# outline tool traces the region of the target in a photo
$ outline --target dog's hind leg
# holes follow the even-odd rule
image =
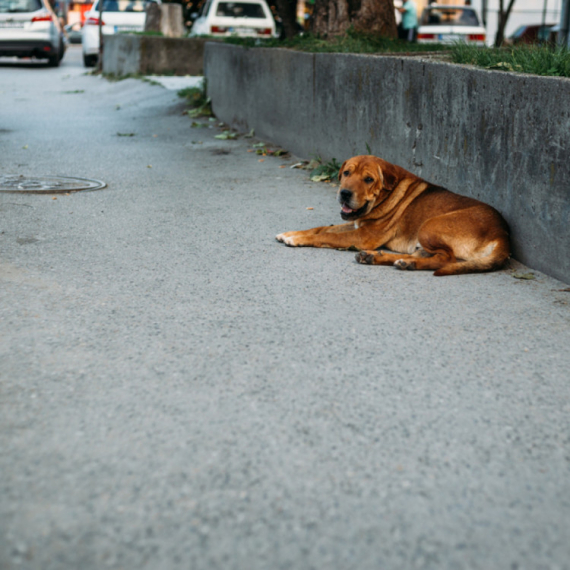
[[[357,254],[355,258],[358,263],[373,265],[384,265],[389,266],[394,265],[399,261],[404,261],[411,264],[415,263],[420,258],[428,258],[433,255],[422,248],[420,248],[411,254],[399,253],[393,253],[374,251],[362,251]],[[415,269],[415,266],[411,267],[399,267],[403,269]]]

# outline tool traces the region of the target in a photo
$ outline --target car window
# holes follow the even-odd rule
[[[205,16],[207,14],[212,3],[212,0],[207,0],[207,1],[203,3],[198,13],[199,17]]]
[[[526,30],[528,28],[525,26],[521,26],[515,30],[511,37],[513,38],[517,38],[521,37]]]
[[[149,2],[142,0],[104,0],[103,7],[103,12],[145,12],[147,6]],[[99,11],[99,2],[96,2],[93,6],[92,11]]]
[[[479,26],[479,21],[476,12],[471,9],[453,8],[440,7],[436,8],[426,8],[423,13],[422,18],[422,25],[428,25],[432,26],[437,25],[447,26],[451,25],[458,26]]]
[[[255,3],[229,2],[220,2],[217,7],[216,12],[216,16],[225,17],[243,18],[244,17],[256,19],[266,18],[262,5]]]
[[[0,13],[17,13],[34,12],[41,9],[42,5],[40,0],[0,0]]]

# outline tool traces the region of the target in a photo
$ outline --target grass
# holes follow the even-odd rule
[[[570,77],[570,52],[567,48],[535,45],[527,46],[515,46],[508,48],[492,48],[471,46],[462,44],[457,44],[452,47],[450,55],[452,62],[460,64],[469,64],[484,68],[545,76]]]
[[[352,30],[348,30],[345,35],[331,38],[322,38],[309,34],[284,40],[274,39],[239,38],[233,37],[226,38],[224,42],[247,47],[279,47],[314,53],[404,53],[448,50],[449,46],[438,44],[417,44],[395,39],[385,38]]]
[[[401,40],[384,38],[370,34],[357,32],[351,29],[345,35],[326,39],[307,34],[286,40],[272,39],[240,38],[234,37],[226,38],[225,42],[250,48],[259,47],[279,47],[314,53],[394,53],[445,52],[453,63],[475,65],[484,68],[547,76],[570,77],[570,52],[567,48],[544,45],[525,45],[506,48],[489,48],[457,43],[452,45],[411,43]]]
[[[207,94],[207,89],[206,80],[204,79],[201,87],[191,87],[180,90],[177,93],[179,97],[186,99],[190,109],[187,114],[193,118],[205,116],[212,116],[213,114],[211,108],[211,101]]]
[[[323,162],[321,158],[317,156],[308,164],[307,168],[311,170],[309,176],[311,180],[315,182],[334,181],[338,178],[339,171],[342,165],[336,158],[333,158],[327,162]]]
[[[149,31],[129,31],[121,32],[119,33],[131,35],[150,36],[163,37],[163,33],[159,31],[153,31],[147,30]]]

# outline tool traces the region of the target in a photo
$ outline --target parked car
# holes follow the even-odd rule
[[[80,44],[82,41],[82,33],[81,35],[82,23],[80,22],[74,22],[76,23],[66,25],[64,28],[65,32],[66,32],[69,43],[74,44]]]
[[[552,30],[555,26],[555,24],[545,24],[544,26],[540,24],[533,25],[523,25],[518,27],[515,31],[508,39],[511,44],[519,44],[524,43],[528,44],[539,43],[545,43],[551,41],[551,34]]]
[[[48,0],[0,0],[0,56],[25,57],[32,57],[40,59],[46,59],[49,66],[58,66],[65,53],[65,43],[63,29]]]
[[[424,9],[417,33],[417,43],[454,43],[459,42],[480,45],[485,45],[486,35],[486,29],[481,25],[479,16],[473,8],[464,6],[453,6],[432,4]]]
[[[265,0],[241,0],[237,1],[219,0],[207,0],[195,20],[189,35],[194,37],[203,35],[219,37],[237,36],[242,37],[254,37],[265,38],[276,37],[276,25],[270,9]]]
[[[104,0],[102,16],[102,35],[111,35],[123,32],[140,32],[144,31],[146,16],[146,9],[149,0]],[[86,12],[84,25],[82,29],[82,43],[83,59],[85,67],[92,67],[98,62],[99,48],[99,6],[100,0],[96,0],[90,11]]]

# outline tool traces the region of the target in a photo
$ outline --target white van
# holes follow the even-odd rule
[[[236,1],[220,0],[207,0],[200,12],[191,29],[190,36],[204,36],[227,37],[231,36],[246,37],[270,38],[276,36],[276,28],[273,16],[265,0],[240,0]]]

